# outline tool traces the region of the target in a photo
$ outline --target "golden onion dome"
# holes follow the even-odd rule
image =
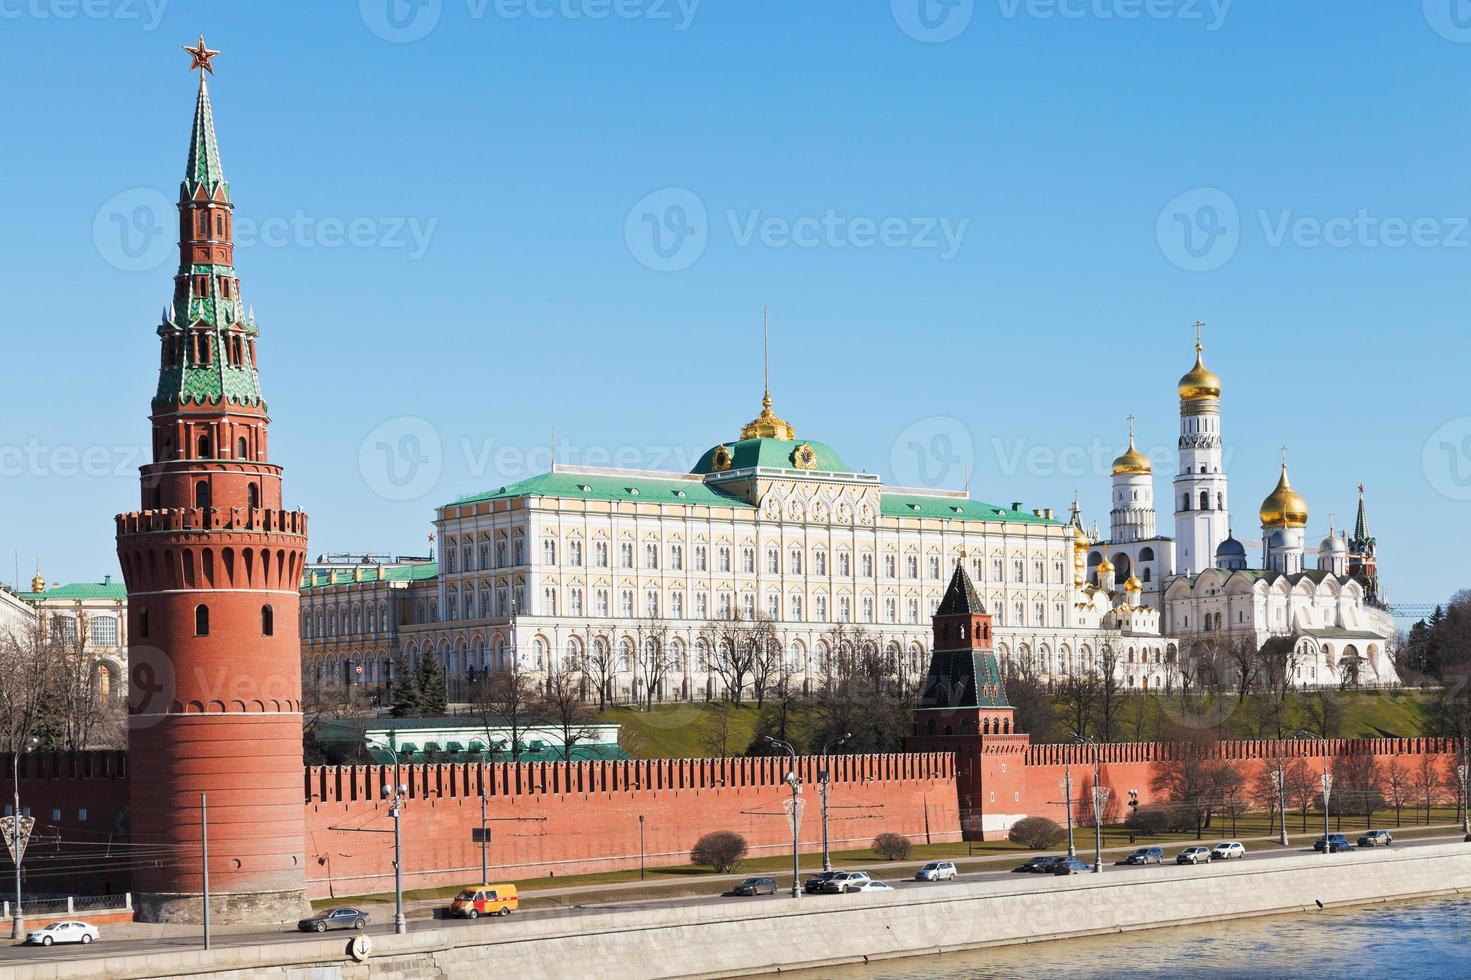
[[[744,426],[739,434],[742,440],[766,438],[789,441],[795,440],[794,429],[790,424],[773,413],[771,396],[768,389],[764,394],[762,402],[763,407],[760,415]]]
[[[1132,431],[1130,432],[1128,451],[1113,460],[1112,466],[1112,475],[1139,474],[1152,474],[1152,465],[1148,457],[1141,453],[1136,448]]]
[[[1183,400],[1190,401],[1214,398],[1219,398],[1221,391],[1221,382],[1219,377],[1204,366],[1202,348],[1198,343],[1196,347],[1197,359],[1194,367],[1180,379],[1178,386],[1179,397]]]
[[[1142,592],[1142,582],[1131,572],[1124,584],[1125,592],[1136,593]]]
[[[1110,560],[1104,555],[1098,568],[1099,572],[1104,573],[1110,573],[1114,571],[1114,566]]]
[[[1304,498],[1291,487],[1288,477],[1286,464],[1284,462],[1277,487],[1263,502],[1260,509],[1261,526],[1266,527],[1306,527],[1309,517],[1308,506]]]

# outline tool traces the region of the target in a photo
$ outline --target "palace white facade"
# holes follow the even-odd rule
[[[1172,681],[1176,647],[1160,635],[1158,611],[1143,606],[1136,592],[1101,589],[1083,580],[1079,530],[1046,510],[979,503],[963,493],[883,486],[877,476],[853,471],[823,443],[798,440],[789,424],[772,413],[768,394],[761,414],[732,441],[711,448],[690,474],[557,466],[549,473],[441,506],[434,521],[442,557],[433,576],[384,569],[309,578],[303,589],[302,628],[309,668],[383,687],[390,661],[399,654],[441,656],[452,682],[513,665],[531,672],[584,664],[589,656],[616,664],[611,695],[638,698],[645,692],[638,652],[645,643],[662,644],[674,666],[657,684],[656,697],[674,700],[717,696],[723,681],[711,664],[721,622],[767,620],[783,653],[783,669],[802,685],[821,683],[838,648],[855,643],[883,654],[899,677],[917,681],[927,665],[931,618],[957,561],[964,560],[995,622],[997,655],[1003,663],[1025,664],[1045,679],[1111,666],[1121,685],[1165,689]]]

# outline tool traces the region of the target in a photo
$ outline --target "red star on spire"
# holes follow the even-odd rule
[[[208,49],[203,35],[201,33],[196,46],[180,45],[191,56],[192,62],[190,69],[192,71],[201,69],[213,75],[212,59],[221,53],[217,50]]]

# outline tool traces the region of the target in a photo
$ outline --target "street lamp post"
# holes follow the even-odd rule
[[[1463,832],[1466,836],[1465,840],[1471,840],[1471,812],[1468,812],[1468,767],[1464,762],[1456,768],[1461,787],[1461,806],[1463,822]]]
[[[392,756],[394,767],[394,785],[386,785],[382,788],[383,796],[391,800],[389,812],[394,824],[394,858],[395,904],[394,930],[396,934],[406,934],[408,931],[403,899],[402,856],[401,819],[407,787],[398,781],[399,759],[395,748],[386,745],[385,749]]]
[[[1280,757],[1275,769],[1271,771],[1271,777],[1277,792],[1279,808],[1280,826],[1279,843],[1285,847],[1289,844],[1285,823],[1285,774]]]
[[[1072,816],[1072,789],[1070,773],[1070,764],[1065,769],[1065,774],[1061,785],[1064,791],[1066,816],[1068,848],[1067,852],[1069,857],[1076,857],[1076,851],[1074,839],[1074,828]]]
[[[1328,740],[1316,734],[1303,729],[1296,733],[1311,740],[1323,743],[1321,786],[1323,803],[1324,819],[1323,851],[1326,856],[1331,856],[1332,851],[1329,842],[1330,821],[1329,817],[1330,797],[1333,779],[1328,770]]]
[[[791,758],[792,768],[785,777],[791,791],[791,814],[793,847],[792,856],[793,879],[792,884],[792,898],[799,899],[801,895],[799,861],[799,830],[801,781],[796,771],[797,765],[797,754],[795,748],[788,742],[766,735],[765,740],[773,745],[786,750]]]
[[[1108,791],[1100,785],[1101,777],[1101,747],[1095,738],[1085,738],[1082,734],[1074,733],[1074,740],[1079,744],[1088,744],[1092,746],[1094,761],[1094,776],[1092,792],[1092,799],[1095,828],[1095,852],[1094,873],[1101,873],[1103,867],[1101,857],[1102,844],[1101,827],[1101,811],[1107,800]]]
[[[638,817],[639,829],[640,869],[640,881],[645,880],[645,838],[644,834],[645,822],[645,815],[640,813]]]
[[[824,768],[819,771],[818,776],[822,830],[822,867],[825,872],[831,870],[829,833],[829,808],[830,772]],[[822,754],[824,761],[828,754],[830,745],[834,747],[840,747],[851,737],[851,733],[846,733],[834,743],[823,743]]]
[[[22,907],[22,895],[21,848],[20,831],[22,819],[19,790],[19,758],[23,752],[27,752],[34,748],[38,741],[35,737],[31,737],[21,746],[16,746],[12,753],[13,778],[12,845],[12,855],[15,866],[15,902],[13,910],[11,938],[17,940],[25,938],[25,931]]]

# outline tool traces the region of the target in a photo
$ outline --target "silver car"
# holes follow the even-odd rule
[[[871,876],[864,872],[845,872],[837,873],[823,883],[822,892],[832,894],[844,894],[852,890],[856,890],[865,883],[871,880]]]
[[[932,882],[955,879],[959,872],[952,861],[937,861],[928,863],[916,871],[915,880]]]

